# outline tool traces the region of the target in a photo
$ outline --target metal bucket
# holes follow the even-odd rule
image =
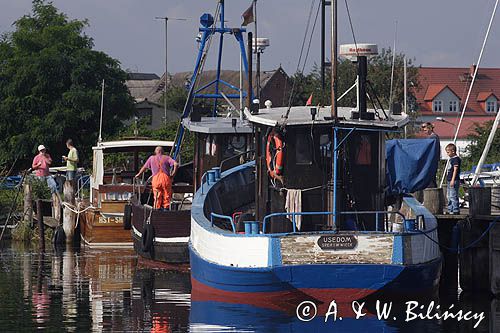
[[[215,167],[211,169],[215,172],[215,178],[216,180],[220,180],[221,176],[221,171],[220,167]]]
[[[245,230],[245,234],[258,234],[259,232],[259,222],[257,221],[244,221]]]
[[[207,173],[207,177],[208,181],[207,182],[208,184],[212,184],[215,183],[216,179],[215,171],[211,170],[210,169]]]

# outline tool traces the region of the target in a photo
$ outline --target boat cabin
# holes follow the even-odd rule
[[[366,212],[385,211],[384,202],[385,198],[384,189],[386,183],[385,156],[385,138],[387,131],[396,131],[407,123],[407,115],[394,115],[389,119],[375,119],[375,110],[368,110],[373,116],[362,119],[350,108],[338,108],[338,117],[336,124],[331,115],[331,107],[292,107],[287,118],[282,117],[287,113],[287,108],[261,109],[258,114],[247,114],[248,120],[255,125],[256,159],[255,220],[262,221],[268,214],[281,213],[323,212],[325,214],[296,216],[295,227],[302,232],[341,229],[346,230],[378,230],[377,214],[350,214],[347,212]],[[294,227],[291,222],[293,215],[278,215],[270,219],[265,232],[290,232]]]
[[[249,122],[236,118],[208,117],[202,117],[198,121],[191,118],[187,118],[183,120],[184,127],[194,134],[194,152],[193,171],[194,175],[193,180],[195,189],[199,188],[203,176],[206,172],[214,167],[219,167],[224,171],[240,164],[242,160],[249,160],[253,155],[253,127]]]

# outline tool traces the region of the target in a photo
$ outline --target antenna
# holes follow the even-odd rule
[[[395,24],[395,31],[393,48],[392,52],[393,52],[392,62],[391,75],[390,87],[389,108],[389,116],[392,114],[393,110],[393,104],[392,106],[393,100],[393,90],[394,76],[395,64],[396,52],[397,32],[397,27],[398,23],[396,19]]]
[[[172,18],[168,17],[164,16],[166,17],[155,17],[156,20],[164,20],[165,24],[165,66],[164,91],[164,123],[166,126],[167,122],[167,106],[166,99],[168,80],[168,21],[171,20],[181,21],[185,21],[188,19],[180,18]]]
[[[105,86],[105,81],[103,78],[102,83],[101,101],[100,114],[100,119],[99,132],[98,143],[102,142],[102,131],[103,113],[104,94]]]

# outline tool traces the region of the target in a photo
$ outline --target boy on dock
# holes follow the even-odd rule
[[[456,151],[456,147],[454,143],[449,143],[445,149],[449,159],[447,171],[447,179],[448,185],[447,189],[448,207],[448,214],[459,215],[460,213],[459,206],[459,202],[458,195],[460,183],[460,178],[459,178],[461,166],[461,159],[457,156]]]

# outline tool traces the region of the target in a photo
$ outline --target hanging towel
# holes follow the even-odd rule
[[[302,191],[300,190],[292,190],[288,189],[287,192],[286,197],[285,208],[288,213],[298,213],[302,212],[302,208],[301,195]],[[301,228],[301,224],[302,216],[298,215],[296,216],[295,217],[295,222],[297,230],[300,231]],[[288,217],[293,221],[293,217],[292,216]]]

